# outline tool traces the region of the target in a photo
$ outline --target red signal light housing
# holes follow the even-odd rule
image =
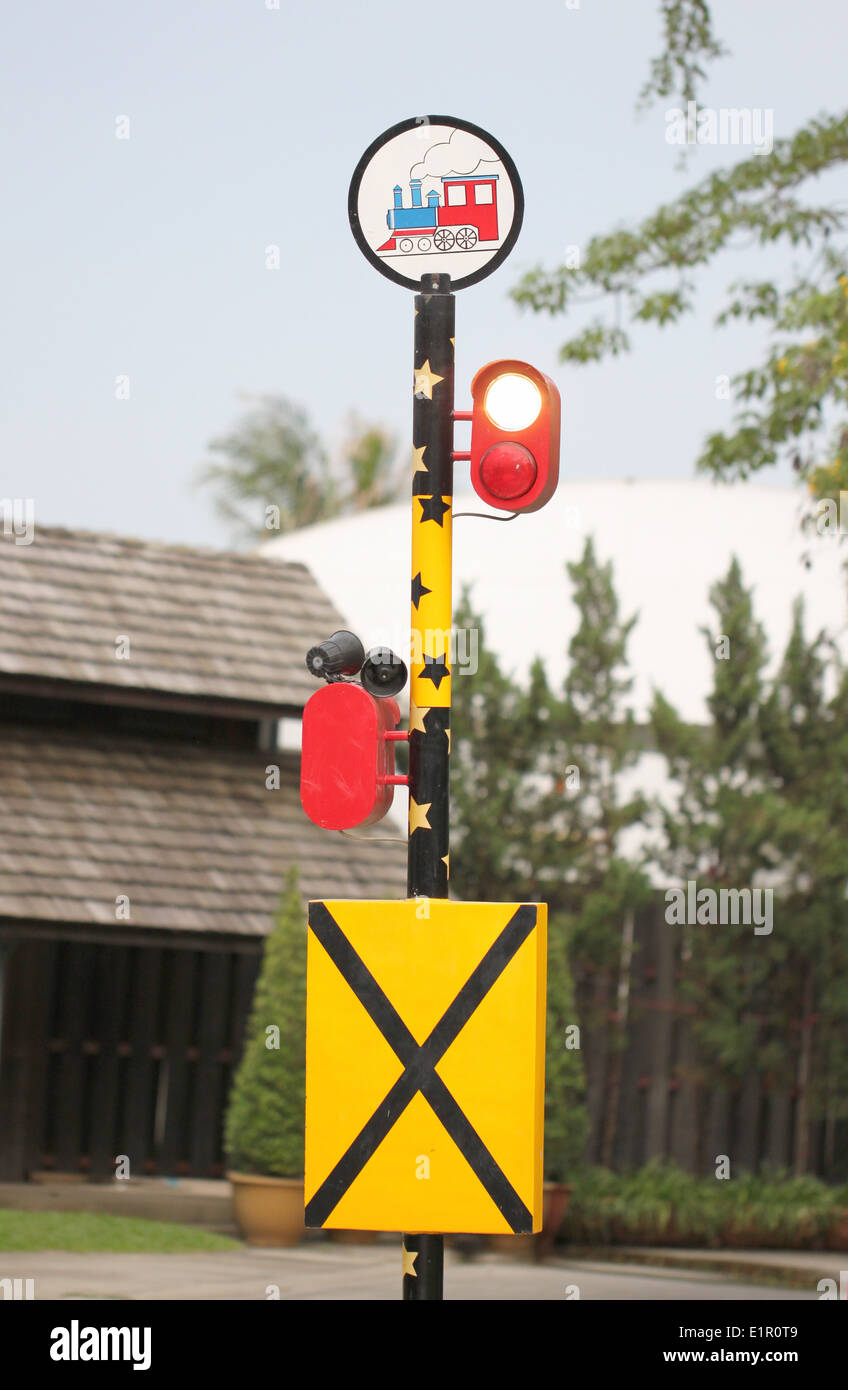
[[[326,829],[343,830],[378,822],[391,808],[395,783],[405,783],[407,778],[394,775],[394,742],[407,737],[406,733],[393,733],[401,719],[398,704],[393,698],[375,698],[356,683],[337,682],[322,687],[311,696],[303,711],[300,791],[303,809],[311,821]]]
[[[513,512],[536,511],[551,499],[558,483],[561,422],[561,401],[558,389],[549,377],[529,364],[515,359],[506,359],[487,364],[474,377],[471,387],[473,400],[470,458],[471,482],[481,499],[495,509]],[[497,396],[499,386],[507,408],[493,411],[501,419],[499,424],[486,407],[493,386],[492,396]],[[525,419],[537,398],[540,407],[528,424]]]

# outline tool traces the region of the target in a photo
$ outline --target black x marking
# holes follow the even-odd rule
[[[423,1044],[419,1044],[323,903],[311,903],[309,909],[309,926],[406,1069],[309,1202],[304,1213],[307,1226],[322,1226],[415,1095],[421,1092],[514,1232],[531,1233],[532,1215],[434,1069],[537,923],[535,908],[526,904],[518,908]]]

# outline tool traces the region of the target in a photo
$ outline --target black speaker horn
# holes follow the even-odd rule
[[[408,672],[405,663],[387,647],[381,647],[369,650],[361,669],[360,678],[363,688],[373,696],[382,697],[396,696],[407,683]]]
[[[359,671],[365,658],[364,647],[359,638],[349,630],[338,630],[330,638],[309,649],[306,658],[306,665],[311,674],[317,678],[333,681],[356,675]]]

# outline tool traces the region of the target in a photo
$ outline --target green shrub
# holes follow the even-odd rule
[[[744,1174],[737,1179],[719,1184],[724,1189],[734,1189],[723,1193],[726,1218],[724,1230],[726,1237],[740,1239],[750,1232],[758,1233],[764,1243],[780,1247],[791,1247],[819,1243],[825,1238],[841,1205],[838,1191],[809,1176],[793,1177],[782,1170],[761,1175]]]
[[[290,872],[272,930],[266,940],[262,966],[258,978],[246,1037],[244,1054],[233,1083],[226,1117],[225,1144],[231,1169],[242,1173],[295,1178],[303,1176],[304,1150],[306,956],[306,914],[297,886],[296,872]]]
[[[549,1181],[572,1182],[582,1165],[588,1125],[585,1097],[585,1080],[582,1049],[566,1047],[566,1029],[577,1023],[571,972],[568,962],[566,932],[559,919],[552,918],[549,925],[546,1066],[544,1161],[544,1176]]]
[[[561,1229],[564,1237],[576,1243],[668,1244],[718,1248],[726,1244],[794,1248],[822,1246],[846,1203],[847,1189],[830,1187],[814,1177],[793,1177],[784,1172],[748,1173],[725,1180],[695,1177],[670,1164],[654,1161],[636,1171],[617,1173],[596,1167],[580,1173]]]
[[[581,1171],[575,1183],[560,1234],[576,1243],[597,1244],[607,1244],[613,1241],[615,1224],[617,1195],[620,1179],[619,1175],[608,1169],[597,1167],[587,1167]]]

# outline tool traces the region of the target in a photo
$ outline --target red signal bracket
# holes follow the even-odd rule
[[[453,418],[454,422],[471,422],[473,419],[473,412],[469,411],[453,411]],[[454,461],[467,461],[471,459],[471,455],[470,451],[453,451],[452,457]]]

